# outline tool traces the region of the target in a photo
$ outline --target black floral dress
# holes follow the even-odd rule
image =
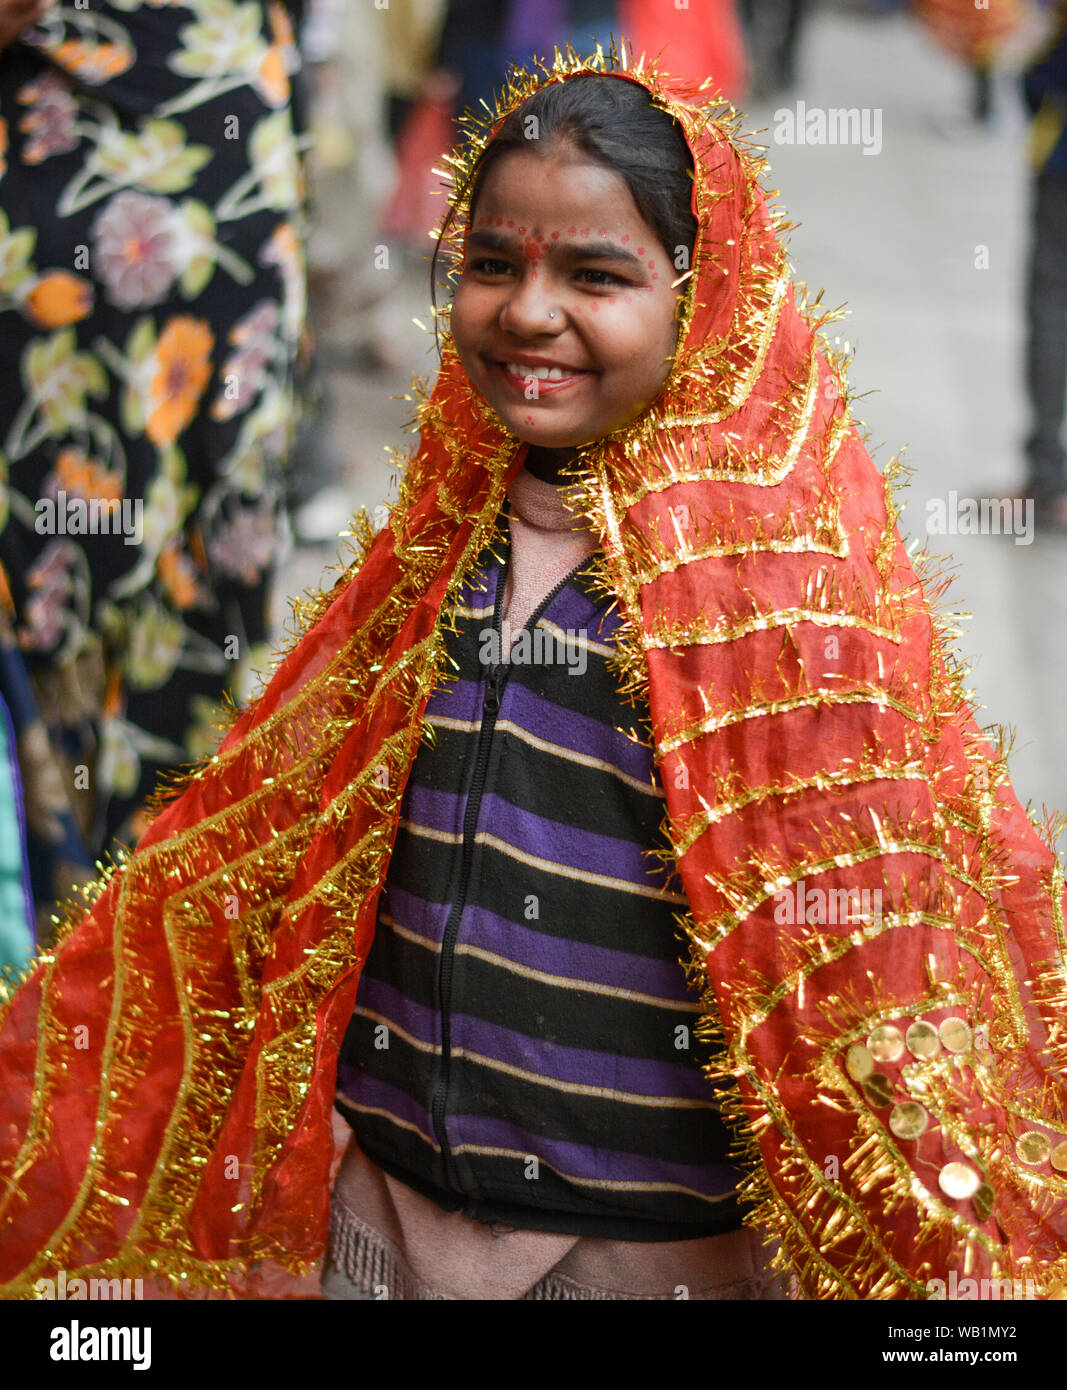
[[[301,166],[291,115],[290,78],[297,61],[286,12],[257,0],[95,0],[85,9],[72,2],[52,9],[0,56],[0,547],[11,631],[33,678],[71,803],[29,823],[35,894],[43,899],[62,891],[49,856],[70,856],[53,829],[69,811],[93,857],[116,835],[131,842],[144,824],[138,809],[162,772],[210,752],[225,691],[240,701],[267,660],[267,587],[284,529],[283,472],[293,431],[295,374],[305,337]]]

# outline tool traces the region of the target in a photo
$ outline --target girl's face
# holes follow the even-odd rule
[[[657,235],[642,218],[623,179],[613,171],[559,145],[545,155],[518,150],[501,157],[486,176],[467,237],[464,264],[455,295],[451,323],[458,354],[472,384],[517,437],[540,448],[571,448],[594,441],[633,420],[655,398],[667,377],[677,342],[679,291],[670,288],[679,273]]]

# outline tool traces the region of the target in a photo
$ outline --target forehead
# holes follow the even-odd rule
[[[568,232],[573,228],[594,238],[601,234],[639,236],[655,241],[656,235],[641,216],[626,181],[614,170],[557,146],[547,153],[522,150],[510,151],[496,160],[485,177],[476,206],[472,226],[480,227],[501,217],[517,231]]]

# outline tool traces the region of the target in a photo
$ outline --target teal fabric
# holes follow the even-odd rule
[[[21,789],[17,774],[11,726],[6,708],[0,704],[0,972],[10,973],[21,969],[31,958],[34,947],[34,937],[29,914],[29,902],[21,809]]]

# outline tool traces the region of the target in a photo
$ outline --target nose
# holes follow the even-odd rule
[[[564,325],[564,314],[559,306],[558,295],[554,295],[550,279],[543,271],[525,274],[516,281],[500,310],[498,322],[501,329],[517,337],[528,338],[557,335]]]

